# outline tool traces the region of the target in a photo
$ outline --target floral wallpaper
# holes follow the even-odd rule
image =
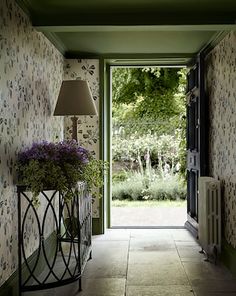
[[[17,197],[16,193],[15,162],[17,153],[24,147],[32,144],[33,141],[38,141],[45,140],[54,141],[62,138],[63,122],[61,118],[56,118],[52,116],[62,79],[63,79],[63,65],[64,61],[63,57],[46,38],[32,27],[29,20],[16,4],[14,0],[1,0],[0,3],[0,285],[17,269]],[[32,235],[30,239],[26,239],[28,256],[34,251],[35,246],[33,215],[28,224],[29,231]]]
[[[207,93],[209,97],[209,104],[210,141],[209,145],[210,151],[210,175],[221,180],[223,191],[223,212],[224,234],[227,240],[232,246],[236,248],[236,99],[236,32],[230,32],[213,50],[207,57],[206,62],[206,81]]]
[[[64,79],[67,80],[76,79],[80,79],[87,80],[89,84],[98,112],[99,112],[99,60],[95,59],[74,59],[70,60],[65,60]],[[99,116],[79,116],[78,123],[78,140],[80,144],[90,150],[97,159],[99,159]],[[72,126],[70,117],[65,117],[65,133],[64,137],[71,140],[71,135],[72,131],[71,128]],[[93,218],[99,218],[99,198],[93,198]]]

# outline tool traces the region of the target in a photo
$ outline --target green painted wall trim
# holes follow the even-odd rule
[[[104,14],[100,13],[95,13],[81,14],[77,13],[73,14],[70,12],[66,14],[62,12],[53,15],[48,13],[31,13],[34,26],[86,26],[90,25],[97,26],[108,26],[106,25],[120,26],[124,25],[126,26],[133,25],[131,26],[146,25],[162,25],[166,26],[173,25],[210,25],[220,25],[235,24],[235,14],[231,13],[227,15],[209,15],[197,14],[192,11],[192,14],[188,13],[183,14],[183,13],[174,14],[166,13],[161,15],[157,13],[134,13],[119,15],[121,14],[108,13]]]
[[[97,235],[104,234],[104,229],[102,223],[103,225],[103,220],[100,218],[93,218],[92,221],[92,233],[93,235]]]
[[[226,265],[233,274],[236,274],[236,249],[231,246],[226,240],[223,240],[222,245],[222,251],[221,258],[222,262]]]
[[[103,142],[102,140],[104,136],[103,133],[103,125],[104,119],[103,102],[104,95],[103,70],[103,60],[100,56],[99,61],[99,98],[100,96],[99,103],[99,140],[100,138],[99,145],[99,158],[104,161],[104,149]],[[96,229],[96,234],[103,234],[105,230],[105,223],[104,218],[105,214],[104,207],[105,200],[104,197],[105,193],[104,186],[103,187],[100,191],[101,197],[99,203],[99,211],[100,217],[99,215],[98,229]],[[105,175],[104,178],[105,179]],[[105,180],[104,181],[105,184]]]
[[[78,58],[85,59],[92,59],[101,58],[112,64],[117,62],[120,63],[119,59],[120,60],[122,60],[122,64],[123,63],[128,61],[129,62],[137,60],[138,62],[142,61],[146,62],[150,61],[151,62],[155,61],[154,62],[165,59],[174,60],[178,60],[176,59],[183,61],[191,59],[195,54],[189,53],[115,53],[97,54],[86,52],[81,52],[79,51],[77,52],[70,51],[65,53],[65,58],[72,59]]]
[[[111,195],[111,176],[112,172],[111,167],[112,162],[111,155],[111,136],[110,138],[112,125],[111,120],[111,113],[110,90],[110,85],[111,81],[110,74],[110,66],[108,60],[104,59],[103,62],[103,86],[104,90],[103,105],[104,118],[103,127],[103,138],[102,140],[104,148],[104,160],[106,160],[109,164],[108,170],[107,173],[105,180],[104,188],[105,192],[104,196],[105,204],[105,222],[106,228],[110,228],[111,224],[110,210],[111,204],[110,205]]]
[[[112,112],[111,83],[112,85],[111,69],[110,64],[106,63],[106,71],[105,75],[106,83],[105,88],[106,86],[106,96],[105,101],[107,105],[107,124],[106,128],[107,144],[107,157],[110,164],[109,167],[108,178],[108,182],[107,187],[108,185],[107,206],[107,224],[109,229],[112,225],[111,224],[111,209],[112,189],[112,150],[111,152],[112,146],[112,137],[111,139],[112,131]]]
[[[32,8],[29,1],[27,0],[20,0],[18,1],[16,0],[16,2],[20,8],[24,11],[27,16],[28,14],[28,16],[30,19],[31,21],[31,15],[30,11]]]
[[[203,53],[205,57],[222,41],[230,31],[220,31],[218,32],[217,32],[207,45],[203,48],[201,52]]]
[[[18,270],[14,272],[10,277],[0,288],[0,295],[5,296],[17,296],[19,295],[18,288]]]
[[[19,296],[18,272],[18,268],[9,278],[0,288],[0,295],[3,296]],[[45,241],[45,249],[50,250],[48,256],[49,254],[48,258],[52,258],[54,253],[55,253],[56,243],[56,234],[54,231]],[[37,251],[36,251],[29,257],[28,262],[31,267],[35,265],[32,263],[34,263],[37,257]],[[38,264],[39,268],[37,270],[39,273],[43,271],[45,263],[45,261],[40,256]],[[27,276],[27,272],[25,263],[23,266],[22,272],[23,276]]]
[[[57,36],[54,32],[45,32],[44,34],[47,39],[52,43],[63,56],[65,56],[65,54],[67,50],[67,49],[64,45],[64,44]]]

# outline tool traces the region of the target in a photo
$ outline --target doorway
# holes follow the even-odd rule
[[[187,206],[186,197],[187,193],[186,172],[186,105],[185,101],[186,79],[187,68],[146,66],[120,67],[114,65],[111,69],[112,127],[112,168],[111,205],[111,227],[120,228],[129,227],[183,227],[187,219]]]

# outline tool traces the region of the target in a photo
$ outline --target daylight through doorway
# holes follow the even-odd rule
[[[112,85],[112,190],[111,213],[111,227],[182,227],[187,219],[186,186],[186,106],[185,99],[186,77],[186,69],[152,67],[111,67]]]

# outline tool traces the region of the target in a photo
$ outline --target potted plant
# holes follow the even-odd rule
[[[72,197],[74,188],[79,181],[86,182],[89,190],[93,194],[97,194],[95,189],[100,188],[103,184],[103,172],[106,164],[103,161],[94,159],[94,158],[89,151],[82,147],[74,140],[53,143],[44,141],[39,143],[34,143],[31,147],[24,150],[19,153],[17,163],[19,184],[24,186],[33,193],[33,201],[35,205],[39,203],[39,193],[44,190],[50,189],[57,190],[63,193],[68,200]]]

